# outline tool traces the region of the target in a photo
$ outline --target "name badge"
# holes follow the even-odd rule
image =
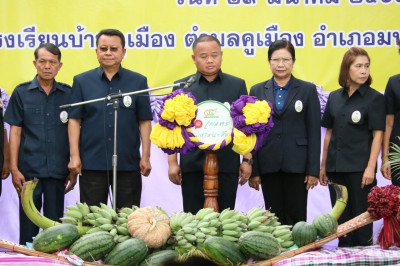
[[[303,109],[303,105],[302,101],[298,100],[295,102],[295,109],[297,112],[301,112]]]
[[[353,112],[351,118],[354,123],[358,123],[361,119],[361,115],[360,111],[357,110]]]
[[[129,96],[124,96],[123,101],[125,107],[130,107],[132,103],[132,98]]]
[[[68,112],[64,110],[65,111],[61,111],[60,115],[60,119],[62,123],[67,123],[68,121]]]

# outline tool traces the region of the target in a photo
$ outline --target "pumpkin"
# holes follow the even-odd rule
[[[158,248],[166,243],[171,234],[171,230],[170,226],[169,217],[158,209],[149,206],[149,207],[140,208],[135,211],[128,216],[128,222],[127,227],[129,232],[133,237],[141,239],[146,243],[147,247],[152,248]]]

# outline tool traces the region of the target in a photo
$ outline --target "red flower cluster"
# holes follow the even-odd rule
[[[373,218],[377,220],[383,218],[387,218],[392,216],[396,216],[399,210],[400,204],[400,200],[399,196],[400,192],[400,187],[393,185],[386,185],[388,186],[380,187],[376,186],[372,188],[368,196],[368,202],[369,206],[367,210]]]
[[[383,218],[384,220],[383,227],[378,237],[378,242],[382,248],[386,249],[393,245],[400,245],[400,223],[398,217],[400,202],[399,193],[400,195],[400,187],[392,185],[386,185],[388,186],[380,187],[376,186],[372,188],[368,196],[368,200],[369,206],[367,210],[373,218],[377,220]]]

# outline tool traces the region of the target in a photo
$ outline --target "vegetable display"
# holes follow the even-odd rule
[[[73,254],[88,262],[97,261],[115,265],[157,265],[168,259],[184,260],[193,255],[205,256],[221,265],[235,265],[243,263],[249,259],[258,260],[270,259],[290,249],[296,248],[295,243],[299,246],[315,241],[315,231],[319,232],[321,236],[334,233],[337,228],[337,220],[330,214],[322,214],[314,220],[314,225],[303,223],[295,226],[292,231],[292,226],[281,224],[275,214],[260,207],[253,207],[247,214],[233,210],[226,209],[219,213],[210,208],[203,208],[195,214],[180,212],[173,213],[170,217],[161,207],[148,207],[140,208],[136,206],[122,208],[116,211],[104,204],[97,206],[89,206],[85,203],[78,203],[68,206],[61,224],[50,220],[31,208],[26,208],[28,217],[32,217],[39,226],[43,226],[47,228],[37,235],[34,248],[40,251],[51,253],[69,247],[69,254]],[[339,185],[337,192],[342,194],[338,198],[339,204],[333,208],[333,215],[340,216],[347,199],[347,193]],[[26,204],[32,204],[32,192],[36,184],[28,185],[22,201]],[[310,233],[304,234],[304,230],[311,226],[315,227]]]

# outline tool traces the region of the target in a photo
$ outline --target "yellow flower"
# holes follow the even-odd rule
[[[256,142],[257,139],[255,134],[251,134],[250,136],[246,136],[244,133],[239,130],[235,128],[234,127],[234,132],[233,145],[232,149],[237,153],[243,155],[245,155],[249,153],[254,149]]]
[[[160,125],[158,122],[152,129],[150,137],[151,141],[160,148],[170,149],[172,150],[176,148],[182,148],[185,142],[181,132],[181,127],[177,126],[172,130]]]
[[[161,118],[170,122],[176,121],[177,124],[181,126],[189,126],[191,122],[195,117],[197,107],[194,103],[193,99],[184,94],[177,94],[174,98],[166,100],[164,104],[164,109],[161,115]]]
[[[247,103],[243,108],[243,114],[245,118],[245,121],[246,125],[250,125],[258,123],[268,123],[268,121],[270,117],[271,110],[269,105],[268,105],[267,101],[263,100],[264,101],[257,101],[254,103]]]

